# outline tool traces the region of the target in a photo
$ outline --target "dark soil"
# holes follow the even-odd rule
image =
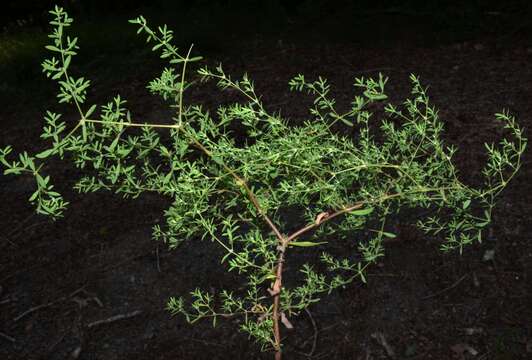
[[[81,195],[69,190],[78,172],[67,165],[51,164],[54,182],[71,204],[64,218],[55,222],[34,214],[26,200],[32,192],[32,178],[0,176],[0,359],[271,359],[236,330],[239,320],[222,320],[214,329],[208,321],[189,326],[181,317],[172,318],[164,307],[171,295],[187,294],[197,286],[215,290],[239,281],[220,267],[216,245],[191,239],[188,245],[171,252],[151,240],[151,226],[160,221],[169,201],[148,194],[131,201],[109,193]],[[382,262],[371,270],[367,284],[354,283],[291,320],[296,329],[285,332],[285,359],[532,359],[532,254],[530,217],[532,213],[532,158],[528,152],[521,171],[499,200],[492,228],[483,241],[460,253],[440,253],[437,240],[422,236],[408,226],[400,226],[398,240],[388,245]],[[268,108],[293,119],[304,119],[311,98],[288,92],[287,81],[299,72],[311,78],[320,74],[329,79],[340,108],[347,106],[354,93],[353,77],[376,75],[380,71],[390,77],[388,91],[392,101],[399,103],[409,94],[409,73],[419,74],[446,125],[447,141],[460,147],[456,159],[465,179],[474,181],[484,163],[483,141],[497,141],[501,135],[492,115],[507,107],[527,130],[532,128],[532,45],[518,39],[503,43],[485,38],[473,41],[425,47],[404,41],[377,48],[350,44],[306,45],[285,41],[244,43],[240,52],[210,56],[223,62],[229,74],[249,73]],[[1,109],[2,145],[12,144],[16,150],[37,151],[44,146],[39,138],[43,111],[54,101],[52,96],[40,105],[12,104]],[[144,93],[144,85],[156,71],[148,66],[126,69],[129,76],[109,84],[96,80],[92,91],[103,99],[119,91],[137,117],[154,118],[167,113],[159,110],[160,102]],[[220,101],[220,94],[208,85],[189,93],[189,100],[212,106]],[[124,319],[89,326],[94,322],[126,314]],[[221,101],[237,99],[236,94],[223,95]]]

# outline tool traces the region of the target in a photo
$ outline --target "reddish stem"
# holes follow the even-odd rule
[[[318,227],[323,223],[336,217],[341,215],[363,207],[364,203],[360,202],[337,211],[331,214],[323,213],[317,217],[315,222],[304,227],[296,231],[291,235],[287,237],[282,235],[277,227],[262,209],[255,195],[249,186],[246,180],[241,177],[232,169],[225,164],[221,164],[224,169],[234,178],[237,184],[243,187],[254,206],[276,236],[279,243],[279,249],[278,262],[275,271],[275,280],[271,290],[271,293],[274,298],[272,311],[275,355],[275,360],[282,360],[281,339],[281,333],[279,321],[280,317],[280,296],[282,289],[282,277],[285,254],[287,248],[290,242],[296,239],[303,234],[313,229]],[[196,146],[208,156],[212,158],[212,153],[196,139],[181,128],[178,128],[188,135]]]
[[[280,295],[282,290],[282,276],[284,260],[285,251],[288,243],[284,238],[281,244],[279,252],[278,263],[276,269],[276,278],[272,288],[272,296],[274,297],[273,306],[273,327],[275,347],[276,352],[275,357],[276,360],[280,360],[282,356],[281,345],[281,340],[279,320]]]

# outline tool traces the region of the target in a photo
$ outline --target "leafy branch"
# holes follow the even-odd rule
[[[58,101],[74,104],[80,118],[74,125],[60,122],[61,114],[46,112],[42,138],[51,140],[51,147],[33,156],[23,151],[16,160],[7,160],[13,151],[10,145],[0,150],[0,162],[5,167],[4,174],[32,174],[36,179],[37,188],[30,198],[39,213],[59,217],[67,206],[36,162],[58,155],[62,160],[66,153],[85,174],[74,186],[80,192],[107,190],[133,197],[149,190],[171,198],[172,204],[164,213],[166,224],[153,226],[153,238],[175,248],[191,239],[210,240],[224,251],[221,265],[243,277],[244,286],[235,291],[223,288],[216,295],[194,288],[187,297],[172,297],[166,306],[172,314],[180,314],[192,323],[208,317],[215,326],[219,318],[239,316],[243,318],[240,329],[258,342],[263,350],[273,350],[277,360],[282,356],[281,327],[294,327],[289,320],[327,294],[358,279],[364,282],[366,269],[384,254],[384,239],[395,237],[389,219],[407,209],[422,209],[425,215],[415,224],[422,230],[439,238],[443,251],[460,250],[475,241],[481,241],[483,231],[491,221],[496,198],[520,169],[527,140],[513,116],[505,111],[495,115],[509,135],[497,145],[487,144],[488,161],[482,172],[485,182],[481,188],[470,187],[461,180],[453,161],[456,150],[442,141],[443,125],[418,77],[411,75],[412,96],[399,105],[385,104],[382,119],[374,119],[369,105],[387,100],[386,77],[354,79],[354,87],[359,91],[346,114],[337,113],[326,78],[309,81],[300,73],[289,82],[290,89],[315,97],[308,119],[297,125],[266,111],[248,75],[236,80],[225,73],[220,64],[215,70],[203,66],[196,72],[201,81],[215,81],[221,90],[233,89],[242,95],[243,101],[217,107],[214,115],[200,105],[183,103],[183,92],[195,83],[186,81],[187,65],[202,59],[192,56],[192,46],[184,57],[172,43],[173,33],[165,25],[154,31],[142,16],[131,21],[169,64],[147,87],[149,91],[171,102],[176,111],[171,123],[134,122],[124,100],[118,95],[105,105],[83,109],[90,81],[70,76],[70,64],[78,49],[77,40],[64,34],[73,20],[57,6],[52,12],[54,29],[47,49],[57,56],[43,61],[43,72],[59,84]],[[329,244],[340,239],[357,246],[348,256],[325,251]],[[284,270],[288,252],[294,254],[294,263],[290,271]],[[163,141],[155,129],[170,131],[170,141]],[[314,256],[318,249],[322,252],[314,262],[305,255]],[[236,127],[245,133],[244,137],[234,134]]]

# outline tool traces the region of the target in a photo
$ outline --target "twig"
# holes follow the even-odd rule
[[[62,297],[58,299],[48,303],[39,305],[31,308],[27,310],[13,319],[14,323],[20,320],[30,314],[38,310],[51,306],[56,303],[61,301],[65,301],[66,297]]]
[[[348,213],[355,210],[362,208],[365,204],[364,202],[359,202],[352,205],[353,206],[346,207],[333,213],[326,216],[322,216],[319,220],[312,223],[296,231],[286,238],[288,243],[297,238],[303,234],[315,228],[320,226],[321,224],[345,213]]]
[[[103,324],[111,323],[117,321],[125,319],[128,319],[137,316],[143,312],[139,310],[137,310],[132,312],[124,314],[120,314],[104,319],[92,322],[87,325],[87,328],[90,328]]]
[[[12,230],[5,236],[9,237],[21,229],[28,221],[32,219],[35,215],[33,212],[31,215],[30,215],[25,219],[20,222],[15,229]]]
[[[57,345],[58,345],[62,342],[65,337],[66,334],[64,332],[56,341],[49,346],[46,353],[50,355]]]
[[[8,298],[0,301],[0,305],[6,304],[11,302],[12,301],[14,300],[10,298]]]
[[[19,270],[4,277],[0,279],[0,283],[2,283],[9,279],[13,277],[21,274],[30,270],[48,265],[52,263],[52,261],[50,260],[43,263],[34,265],[31,266],[21,270]]]
[[[375,339],[379,345],[380,345],[385,349],[386,353],[389,358],[395,358],[395,353],[393,349],[389,344],[386,339],[383,333],[379,332],[378,332],[371,334],[371,337]]]
[[[207,341],[200,339],[193,338],[189,337],[186,337],[183,339],[188,340],[201,343],[209,346],[226,347],[225,345],[218,343]]]
[[[157,244],[156,247],[156,263],[158,272],[161,273],[160,263],[159,250],[159,244]]]
[[[421,298],[421,300],[426,300],[435,297],[444,293],[452,289],[461,283],[469,274],[468,274],[463,275],[463,276],[450,286],[435,293]]]
[[[369,273],[365,275],[368,277],[398,277],[400,276],[396,274],[386,273]]]
[[[27,231],[32,228],[38,226],[42,224],[48,223],[47,221],[43,221],[32,224],[25,227],[26,223],[33,218],[35,214],[32,214],[20,222],[16,228],[12,230],[6,235],[4,235],[0,236],[12,245],[16,247],[20,246],[11,240],[12,235],[14,235],[14,239],[15,238],[21,235],[20,234],[16,234],[17,232],[22,231]]]
[[[249,186],[246,180],[238,175],[235,170],[223,163],[219,163],[224,169],[224,170],[232,176],[237,184],[244,189],[248,197],[256,209],[259,214],[265,221],[276,236],[280,243],[283,242],[285,237],[283,236],[277,227],[268,216],[266,212],[263,210],[258,201],[255,194]],[[214,158],[212,152],[208,149],[193,136],[191,135],[181,127],[179,129],[193,142],[195,146],[201,150],[206,155],[211,158]]]
[[[0,332],[0,337],[13,343],[17,342],[16,341],[15,338],[12,337],[4,333]]]
[[[48,224],[50,222],[46,221],[40,221],[42,222],[37,222],[29,225],[22,230],[27,232],[27,231],[35,227],[37,227],[44,224]],[[15,234],[12,238],[16,239],[16,238],[21,236],[22,232],[22,231],[17,234]],[[18,246],[17,244],[16,246]]]
[[[12,246],[19,247],[18,245],[11,240],[6,236],[3,236],[2,234],[1,238],[5,240],[7,242],[11,244]]]
[[[80,292],[84,289],[85,285],[84,286],[76,290],[67,296],[64,296],[48,303],[42,304],[31,308],[27,310],[13,319],[14,323],[20,320],[30,314],[36,311],[44,308],[49,307],[57,303],[65,300],[75,295]]]
[[[273,322],[273,329],[275,346],[275,360],[281,360],[282,356],[281,347],[281,339],[279,322],[280,295],[282,288],[282,277],[285,253],[288,242],[284,240],[279,249],[278,262],[275,273],[276,275],[274,283],[272,287],[271,295],[274,297],[273,304],[272,314]]]
[[[314,332],[312,346],[310,352],[305,355],[308,357],[312,357],[315,351],[317,343],[318,333],[318,329],[315,321],[310,311],[306,308],[305,307],[305,311],[309,317],[310,320],[312,324]]]
[[[137,254],[127,258],[113,265],[108,266],[102,269],[101,271],[104,272],[115,269],[130,262],[130,261],[135,260],[138,258],[140,258],[146,255],[146,253],[141,253],[143,254]]]

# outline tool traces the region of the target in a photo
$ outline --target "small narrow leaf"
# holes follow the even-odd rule
[[[48,180],[48,176],[47,178],[43,178],[39,173],[35,174],[37,182],[39,186],[39,187],[46,188],[47,186]]]
[[[38,196],[40,192],[38,191],[40,190],[36,190],[31,196],[28,200],[29,202],[33,202]]]
[[[19,175],[20,174],[22,169],[20,168],[12,168],[4,170],[3,174],[6,175],[12,174],[17,175]]]
[[[111,144],[108,149],[109,152],[113,152],[117,145],[119,140],[120,140],[120,134],[117,135]]]
[[[303,241],[299,242],[291,242],[290,241],[289,246],[306,247],[310,247],[317,246],[328,243],[326,242],[314,242],[306,241]]]
[[[71,60],[72,57],[70,55],[66,57],[64,63],[63,67],[66,68],[68,68],[70,64]]]
[[[92,115],[96,108],[96,105],[94,104],[86,111],[88,112],[86,112],[84,117],[87,119],[88,118]]]
[[[55,150],[55,148],[51,148],[37,154],[35,156],[40,159],[46,158],[52,154]]]
[[[343,117],[338,118],[345,124],[351,127],[355,126],[354,125],[353,122],[352,122],[348,120]]]
[[[370,207],[371,208],[360,209],[351,211],[350,214],[358,216],[362,216],[367,215],[373,212],[374,208]]]
[[[465,201],[464,200],[462,207],[464,210],[468,208],[471,202],[471,200],[469,199]]]
[[[44,47],[48,50],[56,52],[61,52],[61,50],[55,46],[51,45],[47,45]]]

